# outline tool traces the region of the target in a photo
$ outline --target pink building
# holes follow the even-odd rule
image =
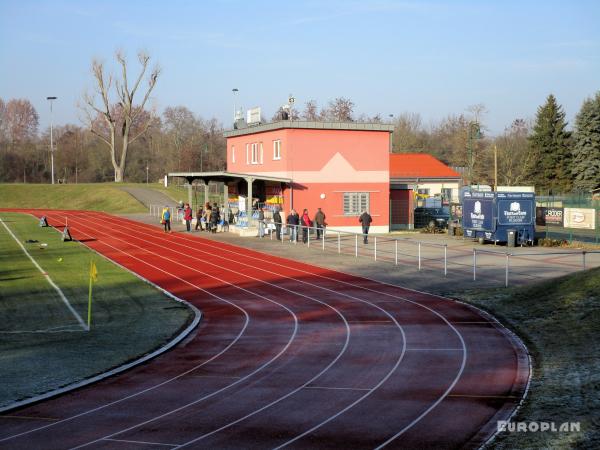
[[[281,121],[262,125],[250,126],[225,132],[227,140],[227,172],[233,174],[257,175],[257,179],[249,183],[244,182],[230,183],[228,187],[229,195],[241,194],[257,198],[269,205],[279,204],[287,215],[292,207],[301,213],[306,207],[312,217],[319,206],[325,212],[328,226],[335,229],[360,231],[358,219],[363,210],[368,210],[373,218],[372,232],[389,232],[389,215],[390,183],[389,171],[392,125],[377,124]],[[270,179],[289,179],[290,183],[281,183]]]

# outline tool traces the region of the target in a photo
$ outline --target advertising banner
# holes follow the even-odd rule
[[[465,197],[463,201],[463,228],[468,229],[485,230],[490,231],[494,229],[494,220],[493,216],[494,204],[493,199],[485,198],[467,198]]]
[[[537,207],[536,210],[536,225],[545,226],[545,225],[558,226],[563,226],[564,211],[563,208],[549,207]]]
[[[533,216],[533,202],[529,200],[509,199],[499,200],[498,201],[498,223],[501,225],[528,225],[532,224]]]
[[[571,228],[584,229],[595,230],[595,209],[573,208],[564,208],[564,228]]]

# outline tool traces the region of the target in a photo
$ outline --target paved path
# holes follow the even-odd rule
[[[529,374],[528,358],[521,343],[489,317],[468,306],[435,296],[199,237],[200,233],[162,233],[157,227],[101,213],[35,211],[47,216],[51,225],[62,224],[67,214],[72,235],[102,254],[196,305],[205,314],[197,333],[169,353],[124,374],[46,402],[0,416],[0,447],[5,448],[250,448],[462,448],[477,447],[495,432],[497,420],[507,419],[524,393]]]
[[[156,190],[149,188],[125,186],[119,188],[127,192],[139,201],[145,206],[148,207],[152,205],[177,206],[177,202],[176,202],[165,194]]]

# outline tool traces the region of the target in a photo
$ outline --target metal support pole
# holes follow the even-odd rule
[[[508,287],[509,283],[509,275],[510,253],[508,253],[506,254],[505,273],[505,287]]]
[[[339,254],[341,253],[341,238],[339,230],[337,233],[338,255]]]
[[[355,257],[358,257],[358,234],[356,234],[355,237]]]
[[[444,247],[444,276],[447,276],[447,244],[445,244]]]
[[[582,251],[582,259],[583,269],[585,272],[586,268],[586,251]]]
[[[396,238],[395,243],[395,265],[398,265],[398,241]]]
[[[477,280],[476,279],[476,250],[474,247],[473,252],[473,281]]]
[[[376,262],[377,258],[377,238],[375,235],[374,240],[374,259]]]
[[[418,269],[420,272],[421,268],[421,242],[418,242]]]

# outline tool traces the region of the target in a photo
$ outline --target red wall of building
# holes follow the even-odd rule
[[[345,216],[343,210],[343,192],[369,192],[370,212],[373,218],[372,226],[389,227],[389,132],[383,131],[300,129],[285,129],[245,135],[227,138],[227,170],[231,172],[256,174],[275,177],[290,178],[294,180],[293,199],[293,207],[300,212],[303,208],[307,208],[312,218],[317,207],[321,207],[327,216],[327,222],[332,227],[358,227],[358,216]],[[246,164],[246,144],[262,143],[263,147],[262,164]],[[273,140],[281,140],[281,160],[273,160]],[[291,197],[292,189],[285,189],[284,194],[284,208],[287,214],[292,206]],[[234,164],[232,156],[232,147],[235,147],[236,158]]]

